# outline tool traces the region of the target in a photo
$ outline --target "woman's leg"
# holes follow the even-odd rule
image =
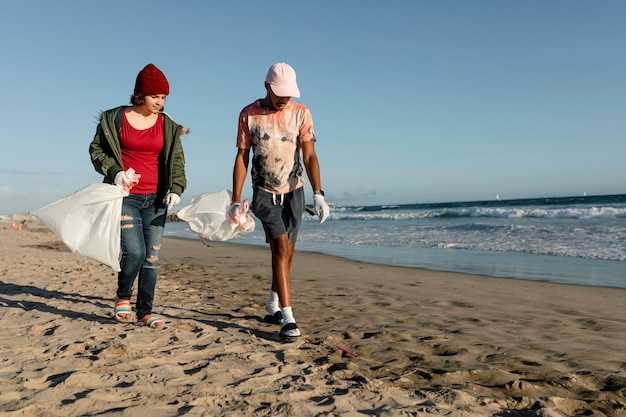
[[[154,297],[158,274],[159,264],[159,257],[166,220],[166,208],[162,201],[156,198],[156,195],[151,195],[145,202],[141,212],[142,225],[143,229],[142,232],[145,248],[145,253],[139,274],[137,301],[137,314],[139,320],[152,312]]]
[[[140,209],[142,202],[142,198],[134,195],[123,198],[121,221],[121,259],[120,264],[121,270],[118,274],[118,278],[117,299],[130,300],[132,293],[133,284],[139,272],[145,256],[145,245],[143,235]]]

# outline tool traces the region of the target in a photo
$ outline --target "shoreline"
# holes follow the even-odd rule
[[[362,245],[357,246],[311,242],[304,241],[296,244],[296,253],[316,253],[371,265],[412,268],[427,271],[433,271],[485,276],[489,277],[575,285],[621,289],[626,289],[626,279],[622,262],[599,259],[590,259],[522,253],[476,251],[456,249],[409,248],[401,247],[385,247]],[[235,240],[225,242],[210,242],[217,244],[221,243],[268,248],[266,243],[259,241]],[[168,238],[193,240],[200,239],[190,231],[190,236],[167,235]]]
[[[271,278],[269,248],[226,242],[211,242],[209,246],[186,238],[165,237],[161,253],[161,267],[154,312],[166,320],[166,328],[158,331],[114,321],[112,311],[116,275],[109,267],[71,253],[51,232],[38,224],[21,233],[2,223],[0,231],[0,325],[4,328],[0,336],[0,416],[58,415],[130,415],[177,416],[182,414],[214,416],[417,415],[425,416],[568,415],[626,416],[626,363],[622,355],[626,340],[626,290],[489,277],[369,264],[316,253],[296,252],[292,270],[292,294],[294,313],[305,336],[287,343],[277,337],[278,327],[263,322],[264,306]]]
[[[575,285],[621,289],[626,289],[626,278],[622,261],[515,252],[483,251],[448,248],[421,248],[363,245],[352,245],[303,241],[299,241],[296,247],[296,253],[317,253],[367,264],[413,268],[428,271],[435,271],[484,276],[489,277]],[[196,241],[200,240],[196,234],[187,229],[181,236],[181,230],[166,229],[165,238],[186,239]],[[0,216],[0,224],[27,220],[31,223],[43,226],[36,218],[29,214],[23,215]],[[226,242],[210,242],[218,244],[222,243],[267,248],[265,241],[249,240],[244,239],[231,240]],[[169,220],[168,224],[187,224],[173,215],[176,220]]]

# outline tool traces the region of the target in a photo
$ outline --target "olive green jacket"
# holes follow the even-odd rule
[[[101,113],[95,136],[89,147],[90,157],[96,171],[104,175],[104,183],[113,184],[116,176],[120,171],[124,171],[123,167],[120,140],[118,134],[124,105]],[[188,133],[188,129],[174,122],[170,116],[163,112],[164,134],[164,147],[160,156],[159,167],[159,184],[158,194],[163,197],[169,192],[181,195],[187,186],[184,154],[181,142],[181,136]]]

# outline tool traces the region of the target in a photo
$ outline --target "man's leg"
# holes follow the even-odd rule
[[[288,235],[284,234],[270,241],[270,245],[272,257],[272,290],[278,293],[281,307],[291,307],[290,271],[295,244],[288,241]]]
[[[269,241],[272,254],[272,290],[278,293],[281,306],[282,322],[281,336],[292,337],[296,337],[301,335],[292,312],[291,302],[290,272],[295,246],[295,242],[290,244],[287,233]]]

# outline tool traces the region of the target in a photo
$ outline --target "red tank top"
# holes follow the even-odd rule
[[[163,115],[159,114],[156,122],[152,127],[142,130],[135,129],[128,121],[124,111],[122,123],[119,134],[121,147],[123,167],[124,169],[133,168],[137,174],[141,174],[140,182],[129,191],[133,194],[149,194],[156,193],[158,189],[159,165],[160,154],[164,146]]]

